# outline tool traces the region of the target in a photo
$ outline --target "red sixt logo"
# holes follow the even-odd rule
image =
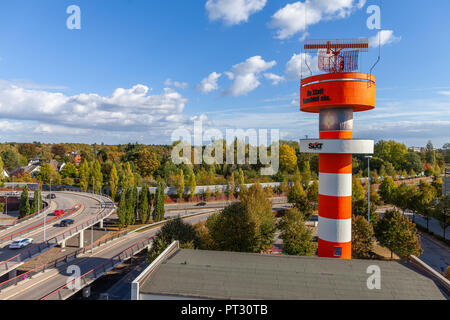
[[[316,150],[321,150],[323,145],[323,143],[320,143],[316,142],[314,143],[310,143],[309,145],[309,149]]]

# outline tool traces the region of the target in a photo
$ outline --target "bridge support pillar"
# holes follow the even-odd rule
[[[13,269],[15,270],[11,270],[8,274],[8,278],[11,279],[16,277],[17,275],[17,269]]]
[[[84,231],[81,231],[79,234],[79,248],[85,247],[84,246]]]
[[[99,228],[104,228],[104,222],[103,224],[104,220],[105,219],[101,219],[99,222]]]

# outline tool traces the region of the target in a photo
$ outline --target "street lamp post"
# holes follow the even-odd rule
[[[366,156],[366,157],[368,160],[368,221],[370,224],[370,158],[371,160],[372,156]]]

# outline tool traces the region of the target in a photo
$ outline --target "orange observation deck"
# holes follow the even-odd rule
[[[352,154],[373,154],[374,148],[374,140],[365,140],[353,139],[353,113],[375,109],[375,77],[367,73],[350,72],[358,68],[358,52],[367,51],[369,46],[367,38],[354,40],[307,40],[305,44],[305,51],[318,51],[319,69],[328,73],[312,76],[301,80],[300,93],[300,111],[319,114],[319,139],[308,139],[300,141],[300,152],[319,154],[319,194],[318,253],[319,257],[351,259],[352,191]]]

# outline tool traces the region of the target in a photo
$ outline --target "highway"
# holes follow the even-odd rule
[[[42,298],[59,288],[65,285],[70,276],[67,272],[68,265],[66,264],[61,267],[49,270],[40,275],[24,281],[18,285],[7,289],[0,293],[0,299],[5,300],[9,299],[18,300],[37,300]],[[159,226],[152,229],[140,232],[136,232],[130,233],[109,243],[105,246],[94,249],[94,253],[81,256],[70,262],[70,265],[75,265],[79,267],[82,275],[106,263],[112,258],[141,242],[155,235],[161,227]],[[213,212],[212,212],[188,218],[185,218],[188,223],[194,224],[200,221],[206,220]],[[58,293],[46,298],[49,300],[58,299]],[[71,292],[73,295],[76,291]]]
[[[71,275],[67,271],[68,265],[75,265],[79,267],[81,276],[88,274],[84,279],[90,278],[85,282],[83,281],[81,286],[87,285],[138,252],[137,249],[141,250],[151,245],[151,238],[157,233],[161,226],[156,226],[151,229],[139,232],[133,232],[121,237],[95,249],[93,254],[88,253],[80,255],[69,263],[56,268],[50,269],[45,272],[23,281],[16,286],[3,290],[0,294],[0,299],[29,300],[35,300],[44,298],[48,300],[59,299],[66,299],[78,291],[64,288],[53,294],[47,297],[46,296],[61,287],[65,286]],[[198,214],[196,216],[183,218],[189,223],[193,224],[205,220],[216,211],[203,208],[188,212],[189,215]],[[273,208],[284,208],[286,204],[275,204]],[[187,215],[185,211],[181,216]],[[113,265],[110,261],[115,261]],[[121,256],[121,260],[117,258]]]
[[[70,210],[68,215],[54,219],[53,213],[53,209],[46,215],[45,236],[44,240],[44,215],[21,223],[17,225],[7,229],[0,233],[0,275],[10,271],[22,264],[27,257],[29,252],[33,252],[40,253],[39,248],[45,246],[47,240],[51,239],[60,234],[94,217],[101,209],[101,202],[88,194],[63,192],[54,192],[57,198],[52,200],[52,207],[65,210]],[[33,244],[21,249],[13,250],[9,249],[9,244],[15,239],[25,237],[34,239]],[[74,224],[69,227],[59,227],[57,223],[66,218],[74,219]],[[56,242],[60,242],[62,238],[58,238]]]

